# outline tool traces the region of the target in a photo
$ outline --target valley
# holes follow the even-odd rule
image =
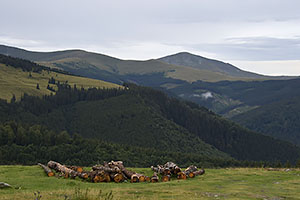
[[[295,117],[291,118],[292,122],[287,126],[284,120],[290,118],[290,113],[281,109],[280,113],[276,119],[276,123],[270,123],[264,119],[266,109],[270,114],[270,105],[278,105],[279,107],[290,106],[285,103],[288,102],[294,106],[297,105],[297,99],[300,95],[297,89],[299,78],[295,76],[265,76],[241,70],[234,66],[224,62],[210,59],[184,52],[156,59],[143,61],[131,60],[123,60],[101,54],[93,53],[80,50],[72,50],[52,52],[34,52],[12,47],[0,45],[0,53],[30,60],[55,69],[61,69],[69,73],[91,78],[89,81],[93,79],[103,80],[121,85],[125,82],[133,83],[139,85],[151,87],[162,91],[166,93],[170,96],[193,102],[205,107],[254,131],[294,143],[299,144],[297,124],[300,123],[299,118]],[[45,82],[42,87],[41,91],[35,90],[36,85],[31,83],[31,92],[42,94],[49,94],[49,91],[45,90]],[[7,92],[3,92],[4,98],[8,99],[12,96]],[[274,106],[271,110],[274,114],[278,108]],[[249,116],[255,116],[255,120],[251,120]],[[94,83],[87,86],[98,85]],[[16,92],[19,97],[21,92]],[[297,110],[298,107],[292,108]]]

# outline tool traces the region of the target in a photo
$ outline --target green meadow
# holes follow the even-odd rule
[[[20,69],[18,69],[8,66],[3,65],[5,64],[0,64],[0,99],[10,100],[14,94],[18,100],[25,92],[29,95],[39,96],[48,95],[52,92],[47,89],[48,81],[52,77],[57,81],[64,83],[66,82],[73,87],[74,83],[79,88],[83,87],[84,89],[96,87],[97,88],[117,88],[122,86],[115,84],[99,80],[82,77],[69,75],[55,72],[51,71],[47,71],[43,70],[41,73],[29,72],[25,72]],[[56,89],[56,85],[50,83],[50,86]],[[37,89],[37,84],[39,84],[39,89]]]
[[[132,183],[128,182],[118,183],[93,183],[76,179],[69,179],[54,177],[47,177],[42,169],[38,166],[20,166],[13,165],[9,166],[0,166],[0,182],[5,182],[10,184],[13,188],[3,189],[0,190],[0,199],[3,200],[39,199],[44,200],[48,199],[55,200],[85,200],[108,199],[183,199],[187,200],[192,199],[260,199],[264,200],[295,199],[300,199],[300,171],[295,169],[288,171],[271,171],[261,168],[239,168],[217,169],[207,169],[205,174],[192,179],[182,180],[173,179],[169,182],[149,183]],[[148,175],[152,174],[150,168],[136,168],[132,170]]]

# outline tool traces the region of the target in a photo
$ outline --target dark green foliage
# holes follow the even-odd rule
[[[13,95],[10,102],[13,103],[17,102],[16,101],[16,97],[14,93]]]
[[[238,120],[241,116],[236,116],[235,120],[250,129],[274,137],[291,142],[295,144],[299,144],[298,124],[300,124],[300,120],[289,120],[294,112],[281,112],[277,118],[278,113],[274,115],[274,111],[269,113],[259,115],[253,113],[264,113],[268,108],[264,109],[268,104],[283,100],[300,96],[300,91],[298,87],[300,83],[300,79],[284,80],[252,81],[223,81],[215,83],[199,81],[191,84],[187,82],[166,77],[164,73],[157,73],[138,75],[140,74],[130,74],[122,75],[108,72],[104,70],[100,71],[93,66],[89,66],[88,70],[79,66],[86,66],[79,63],[77,67],[73,67],[74,63],[69,64],[64,63],[64,69],[73,73],[104,80],[112,81],[118,83],[125,81],[136,83],[140,85],[149,86],[158,89],[163,90],[171,96],[179,96],[186,100],[195,102],[210,109],[219,114],[230,117],[236,114],[231,112],[237,109],[242,109],[237,112],[247,112],[240,118],[246,121]],[[206,99],[200,95],[208,91],[212,92],[215,97]],[[178,86],[167,90],[162,86],[165,84],[173,84]],[[269,120],[265,121],[265,117],[270,115],[273,114],[272,118],[277,117],[271,124]],[[257,106],[261,106],[253,112],[248,113],[247,110],[255,108]],[[65,67],[70,65],[70,69]]]
[[[0,45],[0,51],[4,54],[36,61],[50,62],[51,64],[74,74],[109,81],[116,83],[129,82],[161,89],[170,94],[179,96],[186,100],[195,102],[212,110],[217,113],[230,118],[235,115],[234,120],[252,130],[281,139],[286,140],[295,144],[299,145],[300,141],[298,131],[300,122],[297,113],[288,108],[284,110],[284,107],[289,105],[282,104],[287,99],[300,97],[300,91],[298,87],[300,83],[300,79],[288,80],[284,80],[292,77],[268,77],[242,71],[229,64],[204,58],[186,53],[181,53],[160,59],[161,61],[178,65],[194,67],[238,77],[259,78],[255,80],[274,78],[279,80],[259,81],[223,81],[215,83],[199,81],[191,83],[166,77],[166,72],[138,74],[126,73],[122,75],[119,73],[120,65],[123,61],[113,58],[107,56],[80,51],[71,51],[44,53],[31,52],[11,47]],[[1,58],[5,58],[3,63],[10,64],[16,67],[20,67],[19,63],[25,61],[20,59],[11,61],[11,57],[2,56]],[[214,98],[204,98],[200,95],[208,91],[214,94]],[[57,62],[57,60],[70,57],[79,58],[72,61],[64,62]],[[257,107],[260,107],[250,112],[248,111]],[[94,58],[92,63],[87,60]],[[166,84],[172,85],[167,89]],[[246,112],[245,114],[237,115],[242,112]],[[274,104],[273,108],[268,104]],[[23,63],[25,67],[28,63]],[[294,108],[298,111],[298,106]],[[106,66],[105,70],[102,66]],[[23,70],[27,70],[26,66]],[[279,109],[274,105],[276,104]]]
[[[176,163],[189,163],[195,158],[199,163],[201,159],[210,160],[209,164],[214,165],[215,160],[222,160],[217,162],[221,165],[230,160],[229,156],[216,150],[214,147],[229,154],[235,158],[243,160],[269,161],[274,162],[278,161],[285,162],[289,159],[293,164],[299,157],[299,149],[291,144],[252,132],[222,118],[204,108],[192,103],[183,102],[167,96],[161,92],[148,88],[127,84],[127,89],[107,89],[103,90],[95,89],[72,89],[67,85],[59,85],[56,95],[45,96],[41,98],[25,95],[20,102],[10,104],[0,101],[0,121],[4,122],[10,120],[34,126],[40,124],[57,133],[60,139],[52,142],[54,148],[64,147],[59,154],[64,155],[68,148],[63,145],[69,145],[70,138],[66,137],[66,131],[73,136],[77,133],[87,138],[96,138],[104,142],[112,142],[119,146],[124,145],[128,148],[142,148],[138,151],[126,152],[112,159],[124,159],[134,165],[140,166],[147,161],[141,161],[134,157],[141,158],[137,154],[144,149],[151,151],[150,160],[165,158],[172,160],[176,159]],[[6,142],[14,144],[13,127]],[[116,149],[110,148],[104,151],[110,154]],[[33,159],[27,154],[28,160]],[[27,144],[25,138],[22,144]],[[186,157],[176,155],[191,155]],[[204,143],[210,143],[213,147]],[[85,148],[91,148],[90,144]],[[97,148],[93,146],[91,151]],[[102,160],[108,160],[106,156]],[[97,159],[102,158],[96,155]],[[67,158],[63,156],[62,160]]]
[[[299,149],[289,143],[281,141],[252,132],[218,116],[202,107],[196,108],[194,104],[192,108],[186,104],[176,99],[170,99],[160,92],[145,88],[143,89],[153,93],[149,95],[145,92],[140,94],[145,95],[154,102],[160,105],[160,109],[164,114],[164,116],[178,124],[199,137],[205,142],[212,145],[238,159],[247,160],[269,160],[274,161],[277,159],[282,160],[293,160],[294,163],[299,155]],[[139,90],[143,90],[140,86]]]
[[[203,82],[199,81],[193,85],[199,88],[204,89],[220,94],[225,95],[233,99],[238,100],[248,105],[262,105],[281,100],[285,99],[287,97],[292,97],[299,96],[300,94],[298,87],[300,83],[300,79],[292,79],[290,80],[279,80],[257,81],[248,82],[242,81],[224,81],[213,83]]]
[[[114,144],[95,139],[86,139],[77,134],[70,136],[68,132],[64,131],[57,134],[43,126],[37,125],[30,126],[17,124],[18,123],[12,121],[0,125],[0,164],[25,164],[30,165],[35,164],[38,162],[46,163],[50,160],[55,160],[67,164],[82,165],[86,166],[111,160],[123,160],[126,164],[126,166],[139,167],[148,167],[154,164],[166,162],[172,160],[183,166],[187,166],[191,164],[196,164],[200,166],[227,166],[238,165],[239,163],[232,159],[225,159],[200,155],[193,153],[184,153],[165,151],[160,151],[150,148],[144,148],[126,145]]]
[[[225,114],[229,111],[239,106],[257,106],[266,105],[270,103],[289,98],[300,96],[300,91],[297,89],[300,83],[300,79],[293,79],[289,80],[279,80],[257,81],[232,81],[208,82],[198,81],[191,84],[187,83],[169,90],[177,95],[181,95],[184,99],[195,102],[210,109],[214,109],[215,113],[216,111],[220,114]],[[215,98],[211,98],[207,99],[196,96],[196,97],[192,94],[200,94],[198,91],[201,90],[203,94],[205,91],[209,91],[224,98],[229,98],[241,102],[241,104],[237,105],[223,104],[221,109],[217,105],[221,103]]]
[[[50,84],[55,84],[55,79],[52,77],[51,77],[48,82]]]
[[[300,96],[295,98],[290,98],[269,104],[236,116],[232,119],[242,125],[243,125],[252,130],[284,140],[286,140],[298,145],[300,145],[300,137],[299,133],[300,127]]]
[[[47,87],[47,89],[53,92],[56,92],[55,89],[48,84]]]
[[[286,168],[291,168],[291,164],[288,159],[285,165]]]
[[[248,128],[254,131],[280,139],[288,141],[298,145],[300,144],[300,137],[299,133],[300,127],[300,91],[298,88],[300,84],[300,79],[293,79],[291,80],[256,81],[249,82],[237,81],[233,82],[225,81],[214,83],[203,82],[199,81],[192,84],[186,84],[170,90],[176,94],[180,95],[184,98],[197,103],[210,109],[220,114],[224,114],[230,117],[230,112],[235,109],[242,108],[245,106],[253,107],[248,111],[243,109],[241,114],[236,113],[231,119]],[[193,96],[199,89],[203,92],[208,91],[213,92],[214,98],[207,99]],[[234,99],[237,103],[229,104]],[[219,95],[221,98],[217,99]]]
[[[0,54],[0,63],[17,68],[21,68],[24,71],[32,72],[30,71],[37,72],[41,72],[43,70],[49,70],[49,68],[44,67],[30,61],[22,59],[10,57],[11,56],[7,56]],[[29,77],[31,77],[31,73],[30,72]]]
[[[298,160],[296,164],[296,167],[299,168],[300,168],[300,160]]]

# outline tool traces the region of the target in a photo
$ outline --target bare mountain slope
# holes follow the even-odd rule
[[[62,69],[78,75],[82,75],[92,78],[96,78],[117,83],[120,83],[125,78],[121,76],[136,75],[141,75],[158,73],[162,73],[164,78],[169,78],[192,82],[200,80],[204,81],[213,82],[225,80],[246,80],[279,79],[283,77],[269,77],[243,71],[229,64],[218,61],[205,58],[187,53],[181,53],[165,57],[157,60],[153,59],[144,61],[130,60],[122,60],[101,54],[89,52],[81,50],[71,50],[51,52],[34,52],[8,46],[0,45],[0,54],[9,55],[15,57],[26,59],[48,66]]]
[[[234,77],[242,79],[244,78],[247,79],[247,78],[252,79],[264,79],[281,78],[285,78],[283,77],[276,77],[266,76],[250,72],[244,71],[228,63],[225,63],[221,61],[210,59],[200,56],[196,55],[186,52],[182,52],[172,55],[171,55],[157,59],[159,60],[166,63],[181,66],[186,66],[191,67],[195,69],[201,70],[205,70],[213,72],[222,74],[227,76]],[[290,77],[285,77],[288,78]]]

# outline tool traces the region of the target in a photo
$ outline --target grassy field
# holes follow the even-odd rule
[[[22,94],[26,93],[30,95],[40,96],[51,93],[51,91],[47,89],[48,82],[51,77],[58,81],[62,83],[67,81],[72,87],[75,83],[78,88],[84,87],[85,88],[95,87],[100,88],[106,88],[121,87],[115,84],[99,80],[92,79],[83,77],[74,76],[52,72],[43,71],[40,73],[34,73],[24,72],[20,69],[18,69],[0,64],[0,99],[10,100],[14,93],[18,100]],[[41,89],[36,89],[38,83],[40,88]],[[51,85],[51,86],[55,88],[55,85]]]
[[[183,199],[187,200],[192,199],[267,199],[271,200],[288,199],[300,199],[300,170],[282,171],[268,171],[264,169],[252,168],[222,169],[207,169],[205,174],[192,179],[184,180],[177,180],[175,179],[170,182],[148,183],[131,183],[127,182],[121,183],[92,183],[83,181],[79,179],[74,180],[54,177],[47,177],[39,166],[0,166],[0,182],[5,182],[11,184],[13,188],[0,190],[0,200],[6,200],[37,199],[34,194],[38,192],[43,196],[40,199],[62,200],[67,199],[82,200],[87,199],[91,200],[96,199]],[[145,169],[139,168],[133,170],[149,175],[153,174],[150,169]]]

